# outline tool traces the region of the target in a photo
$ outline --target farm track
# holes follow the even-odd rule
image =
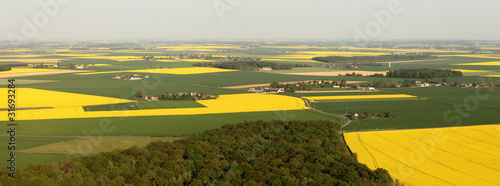
[[[370,152],[361,139],[359,133],[355,134],[357,135],[357,139],[359,143],[360,143],[363,148],[371,158],[375,167],[379,169],[378,164],[376,159],[371,152]]]

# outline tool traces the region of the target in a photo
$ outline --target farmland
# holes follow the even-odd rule
[[[357,154],[358,160],[372,169],[380,167],[387,169],[392,176],[407,185],[497,185],[500,181],[498,175],[500,171],[499,153],[500,149],[499,143],[500,125],[485,125],[481,126],[428,129],[362,132],[345,133],[344,137],[351,151]]]
[[[475,95],[476,89],[451,87],[401,88],[381,88],[376,91],[362,91],[327,87],[323,88],[315,87],[313,91],[270,95],[247,93],[248,88],[266,86],[274,81],[290,83],[322,79],[335,81],[346,80],[348,84],[367,84],[377,81],[396,84],[407,78],[395,78],[337,75],[356,72],[367,75],[402,68],[422,68],[455,69],[463,71],[464,77],[447,78],[449,82],[471,83],[500,83],[500,66],[466,65],[470,63],[484,63],[493,64],[498,60],[496,55],[472,54],[466,51],[424,50],[343,47],[339,45],[323,46],[261,43],[257,45],[208,43],[198,44],[175,43],[155,44],[144,46],[130,44],[117,50],[109,46],[72,51],[66,46],[42,48],[21,48],[3,51],[6,55],[0,55],[0,64],[38,64],[83,67],[83,69],[53,68],[29,68],[0,72],[2,79],[0,91],[7,92],[7,78],[14,77],[18,86],[16,100],[18,108],[16,118],[19,122],[19,154],[18,158],[20,169],[35,163],[53,163],[65,157],[76,157],[86,155],[77,151],[70,152],[66,147],[75,147],[90,140],[88,136],[103,136],[101,145],[93,145],[89,154],[127,148],[132,145],[143,146],[155,140],[168,141],[181,138],[185,135],[193,135],[231,123],[262,120],[328,120],[341,124],[347,107],[349,113],[361,113],[366,106],[369,113],[381,113],[387,110],[395,113],[392,119],[371,119],[352,122],[340,130],[349,131],[380,129],[401,129],[452,126],[456,122],[444,122],[442,113],[456,105],[463,104],[463,100],[470,95]],[[193,66],[194,63],[219,62],[214,60],[186,59],[166,59],[144,60],[143,56],[175,56],[180,54],[195,55],[209,55],[220,57],[259,58],[264,61],[282,64],[306,64],[312,67],[295,67],[291,70],[241,71]],[[389,64],[384,62],[381,66],[369,66],[359,69],[337,69],[324,67],[323,63],[311,60],[311,58],[332,55],[344,57],[390,55],[394,52],[417,52],[436,54],[441,60],[415,61]],[[498,123],[498,119],[490,117],[498,112],[499,91],[496,87],[488,99],[480,100],[480,106],[466,118],[461,118],[462,125],[473,125]],[[148,95],[160,95],[166,92],[186,93],[195,92],[221,96],[217,99],[190,101],[147,101],[133,96],[140,89]],[[115,75],[130,75],[134,74],[149,75],[148,79],[130,81],[111,79]],[[308,108],[300,97],[310,99],[312,107],[337,116],[320,113]],[[0,149],[0,158],[7,158],[5,149]],[[7,106],[3,105],[0,112],[5,115]],[[119,141],[130,142],[128,146],[123,146]],[[6,96],[2,96],[0,102],[7,102]],[[5,127],[5,116],[0,120]],[[59,74],[55,72],[68,72]]]

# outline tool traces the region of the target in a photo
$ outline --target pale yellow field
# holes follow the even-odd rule
[[[500,66],[500,61],[496,61],[492,62],[479,62],[471,63],[467,63],[451,64],[454,65],[465,65],[480,66]]]
[[[416,98],[417,96],[410,95],[404,94],[382,94],[380,95],[353,95],[333,96],[322,96],[302,97],[309,100],[312,102],[323,100],[351,100],[370,99],[382,99],[401,98]]]
[[[500,181],[500,125],[486,125],[478,126],[427,129],[405,130],[361,132],[344,133],[344,137],[347,144],[352,152],[357,154],[359,162],[366,164],[370,169],[383,168],[388,170],[393,179],[397,179],[407,185],[498,185]]]
[[[16,88],[16,107],[19,108],[49,107],[60,108],[67,108],[78,107],[90,105],[94,105],[111,104],[118,103],[135,102],[132,100],[122,99],[99,96],[90,95],[73,93],[54,91],[38,89],[28,88]],[[7,103],[7,96],[0,96],[0,102]],[[0,88],[0,91],[7,93],[7,88]],[[7,104],[1,104],[0,108],[7,108]]]
[[[78,57],[84,57],[99,56],[105,55],[105,53],[71,53],[67,54],[52,54],[58,56],[63,56]]]
[[[10,49],[0,50],[0,51],[5,52],[27,52],[34,51],[27,48],[19,48],[17,49]]]
[[[186,68],[176,68],[146,69],[134,70],[114,71],[97,72],[83,73],[78,73],[75,75],[89,75],[98,74],[117,73],[129,72],[140,73],[149,73],[170,74],[185,75],[196,74],[211,73],[224,72],[237,71],[235,70],[223,69],[207,67],[190,67]]]
[[[114,66],[111,64],[87,64],[91,66],[93,65],[96,66],[100,67],[98,66]]]
[[[162,141],[166,141],[170,142],[176,140],[183,139],[186,137],[82,137],[77,139],[73,140],[44,145],[21,150],[18,152],[35,153],[41,153],[64,154],[96,154],[101,152],[105,152],[112,151],[116,149],[127,149],[134,146],[143,147],[152,142]],[[91,144],[91,148],[83,150],[76,148],[71,148],[82,144],[84,145]]]
[[[446,50],[428,49],[402,49],[390,48],[392,49],[386,48],[359,48],[351,47],[347,49],[354,50],[370,50],[379,51],[398,52],[408,52],[412,53],[416,52],[429,53],[447,53],[451,52],[458,53],[469,53],[469,51],[454,51]]]
[[[37,57],[41,57],[44,55],[0,55],[0,58],[12,58],[10,57],[19,58],[24,58]]]
[[[265,58],[268,59],[303,59],[301,60],[310,59],[315,57],[332,56],[341,56],[345,57],[362,56],[369,56],[388,55],[392,55],[389,53],[381,53],[361,52],[353,52],[333,51],[304,51],[299,55],[290,55],[292,54],[284,55],[279,55],[271,57]]]
[[[50,69],[32,68],[12,68],[11,70],[7,71],[0,71],[0,74],[11,74],[22,73],[39,72],[57,71],[65,71],[61,69]]]
[[[57,63],[65,59],[0,59],[0,62],[15,62],[32,63]]]
[[[82,118],[122,117],[141,116],[183,115],[215,114],[226,113],[254,112],[267,111],[302,110],[309,109],[301,99],[288,96],[264,94],[234,94],[232,95],[221,95],[218,99],[208,100],[202,100],[197,102],[207,107],[197,108],[160,109],[135,110],[121,111],[101,111],[85,112],[82,107],[64,107],[48,109],[24,110],[18,110],[16,116],[16,120],[34,120],[57,119]],[[44,97],[31,97],[29,101],[36,102],[40,105],[56,106],[56,104],[47,100],[41,99]],[[104,98],[103,102],[98,104],[105,104],[116,98]],[[1,117],[0,121],[5,121],[8,117]],[[5,111],[0,111],[0,114],[7,115]],[[93,100],[85,100],[85,104]],[[72,97],[73,100],[80,97]],[[26,91],[21,89],[20,92]],[[76,104],[74,103],[65,103],[68,104]],[[115,102],[121,102],[119,100]]]
[[[103,56],[95,55],[93,56],[83,56],[73,57],[71,58],[86,59],[104,59],[118,61],[128,61],[141,60],[145,60],[141,58],[144,56]]]
[[[164,46],[156,47],[160,49],[165,49],[169,51],[183,51],[187,50],[192,51],[217,51],[223,49],[234,49],[241,48],[240,46],[228,45],[206,45],[188,44],[190,45],[172,46]]]

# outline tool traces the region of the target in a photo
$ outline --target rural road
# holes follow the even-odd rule
[[[332,116],[339,117],[344,117],[342,118],[347,119],[347,122],[342,125],[341,128],[343,128],[352,122],[353,121],[343,116],[339,116],[334,114],[328,113],[314,108],[310,106],[310,104],[308,100],[303,98],[301,98],[305,103],[306,106],[311,109],[318,112]],[[340,130],[339,132],[341,132]]]

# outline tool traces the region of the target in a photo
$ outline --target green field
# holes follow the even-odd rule
[[[482,100],[475,96],[477,90],[482,95],[491,92],[485,88],[481,89],[445,87],[427,87],[425,88],[415,88],[383,89],[392,93],[413,95],[426,99],[418,100],[376,100],[346,101],[340,102],[322,101],[311,103],[315,108],[330,113],[343,114],[347,112],[361,114],[366,106],[368,113],[376,113],[381,114],[385,111],[390,111],[394,113],[393,119],[371,119],[353,122],[342,130],[388,129],[420,128],[450,126],[489,124],[495,124],[499,122],[498,118],[493,116],[500,111],[500,88],[493,88],[489,97]],[[464,106],[455,112],[456,107],[460,105]],[[459,117],[460,123],[458,123],[456,117]],[[449,109],[453,113],[447,114]],[[477,104],[473,101],[478,98]],[[473,108],[477,105],[477,109]]]
[[[148,95],[158,95],[168,92],[195,92],[219,95],[247,93],[248,88],[228,89],[223,87],[241,85],[312,80],[333,80],[362,81],[366,84],[376,81],[391,83],[403,82],[406,78],[309,76],[291,75],[285,73],[309,72],[348,71],[350,69],[332,69],[322,67],[323,63],[293,58],[284,58],[269,62],[285,64],[307,64],[313,66],[280,71],[240,71],[185,75],[142,73],[151,77],[138,81],[130,81],[111,79],[115,75],[131,75],[136,73],[122,72],[88,75],[66,74],[20,77],[16,77],[17,87],[31,88],[127,99],[130,103],[84,106],[84,111],[108,111],[146,109],[187,108],[205,107],[194,101],[141,101],[133,97],[137,90],[142,90]],[[18,137],[19,167],[25,167],[29,164],[40,163],[53,163],[66,156],[79,156],[57,150],[52,152],[39,149],[26,152],[22,150],[37,147],[41,148],[63,142],[74,143],[79,136],[179,136],[196,134],[228,124],[244,121],[268,120],[331,120],[343,124],[344,119],[309,110],[300,110],[290,111],[280,110],[272,112],[254,112],[223,114],[213,114],[181,116],[154,116],[74,119],[40,120],[19,121],[18,135],[34,135],[47,137]],[[486,89],[446,87],[382,89],[382,92],[289,93],[285,94],[293,97],[341,95],[394,94],[406,94],[419,96],[415,99],[391,99],[335,101],[321,101],[310,104],[315,108],[331,114],[341,115],[347,111],[361,114],[366,106],[369,113],[380,113],[391,110],[395,116],[391,119],[374,119],[353,122],[342,130],[391,129],[435,127],[500,123],[496,115],[500,110],[500,89],[495,87],[488,98],[479,100],[478,109],[471,109],[473,102],[469,100],[469,111],[458,113],[465,100],[475,96],[478,89],[484,94]],[[193,67],[193,61],[179,59],[174,62],[167,62],[140,60],[131,60],[119,61],[108,59],[78,58],[77,55],[116,56],[157,56],[187,54],[196,54],[226,56],[235,56],[243,58],[270,58],[282,55],[284,51],[342,51],[372,53],[387,53],[383,50],[338,49],[341,45],[322,46],[306,48],[287,48],[288,44],[272,45],[262,43],[212,44],[216,46],[232,46],[236,49],[219,49],[198,51],[189,49],[183,50],[164,49],[160,47],[179,46],[185,43],[136,45],[136,43],[129,43],[119,48],[129,48],[121,50],[106,50],[90,49],[86,51],[68,51],[62,55],[52,54],[57,50],[63,50],[71,47],[47,48],[33,47],[32,53],[44,53],[35,59],[61,59],[60,65],[106,64],[109,66],[97,66],[88,70],[97,72],[160,68],[178,68]],[[364,68],[351,70],[376,71],[385,71],[402,68],[425,68],[487,70],[489,72],[467,73],[462,77],[448,78],[448,82],[500,84],[500,78],[483,78],[482,75],[500,75],[500,66],[469,66],[452,64],[480,62],[499,61],[498,59],[459,56],[458,54],[473,54],[454,51],[434,53],[436,55],[457,55],[455,56],[442,56],[443,60],[396,63],[392,63],[390,69],[386,62],[381,66],[368,66]],[[121,148],[119,140],[109,141],[108,149]],[[104,132],[99,125],[103,122],[110,123],[113,130]],[[328,87],[329,88],[314,88],[313,91],[348,90]],[[134,138],[141,144],[149,143],[151,139]],[[7,87],[7,78],[1,77],[0,85]],[[2,147],[0,157],[6,159],[7,150]],[[8,137],[0,137],[1,141],[8,142]],[[1,122],[3,129],[7,130],[5,122]],[[0,64],[19,63],[23,62],[2,62]],[[107,148],[95,148],[102,152]],[[445,115],[450,108],[453,113]],[[440,77],[430,81],[441,81]],[[55,136],[74,136],[72,137],[53,137]]]

